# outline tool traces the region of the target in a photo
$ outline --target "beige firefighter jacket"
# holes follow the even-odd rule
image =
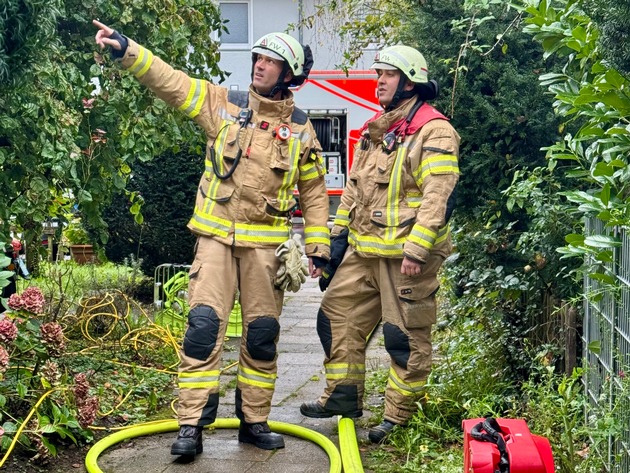
[[[325,169],[314,129],[306,114],[295,107],[292,93],[288,91],[284,100],[274,101],[260,96],[251,89],[241,97],[241,103],[237,105],[228,100],[228,90],[201,79],[192,78],[174,69],[143,47],[129,39],[129,45],[121,61],[121,65],[168,104],[182,111],[203,128],[208,139],[204,173],[199,184],[193,216],[187,225],[194,234],[209,236],[226,244],[244,247],[276,247],[290,237],[289,211],[296,203],[293,194],[296,184],[300,195],[300,203],[305,223],[305,251],[308,256],[329,258],[329,230],[327,225],[329,206],[324,177]],[[240,161],[231,177],[221,181],[215,174],[209,152],[214,151],[219,174],[225,175],[241,149]],[[250,122],[246,127],[240,127],[239,114],[245,107],[253,111]]]
[[[397,108],[367,123],[366,131],[355,147],[354,160],[335,220],[332,235],[338,235],[345,227],[349,227],[349,242],[361,256],[399,258],[406,256],[423,263],[427,261],[429,254],[434,253],[446,256],[451,252],[450,230],[446,220],[448,200],[452,195],[459,178],[458,158],[460,138],[447,119],[431,119],[414,134],[406,137],[397,145],[397,149],[389,154],[383,150],[382,143],[386,132],[399,121],[407,117],[417,98],[413,97]]]

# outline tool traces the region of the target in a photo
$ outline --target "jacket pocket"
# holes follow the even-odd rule
[[[417,282],[400,285],[396,288],[401,309],[401,314],[404,326],[408,329],[421,328],[428,327],[436,323],[437,310],[436,301],[436,294],[439,288],[439,281],[435,280],[431,281],[423,280],[421,277]]]
[[[239,124],[235,123],[227,126],[229,127],[222,148],[222,153],[220,153],[222,144],[219,140],[215,141],[215,149],[218,155],[222,156],[222,160],[224,161],[224,165],[230,166],[234,161],[241,147],[241,143],[240,142],[245,134],[245,130],[239,133],[240,128]],[[228,169],[223,169],[224,174]]]
[[[365,162],[368,152],[367,150],[361,149],[361,143],[366,138],[362,138],[355,146],[354,151],[353,161],[348,178],[356,182],[358,178],[359,171],[364,167]]]
[[[377,152],[376,157],[376,172],[374,178],[374,182],[378,184],[389,184],[392,169],[396,156],[396,152],[389,153],[385,153],[382,149]]]
[[[415,222],[417,213],[416,209],[404,208],[398,208],[396,211],[385,208],[375,208],[371,210],[370,221],[373,225],[379,228],[384,228],[397,227],[401,229],[405,229],[412,226]]]
[[[281,200],[273,198],[267,196],[263,196],[265,208],[265,213],[270,216],[277,217],[288,218],[288,213],[298,202],[292,197],[286,200]]]
[[[280,173],[284,173],[290,170],[292,165],[291,160],[289,143],[293,138],[286,140],[279,140],[277,139],[273,140],[272,145],[273,154],[269,164],[271,169],[275,172]]]

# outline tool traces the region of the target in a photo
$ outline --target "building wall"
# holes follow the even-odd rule
[[[290,25],[297,25],[302,17],[312,15],[315,10],[314,6],[318,0],[225,0],[218,3],[249,3],[250,21],[249,45],[241,47],[236,47],[229,45],[221,47],[221,58],[219,67],[231,75],[222,83],[225,87],[246,90],[251,82],[251,47],[256,40],[265,34],[276,31],[286,32]],[[346,46],[338,36],[338,27],[343,18],[333,16],[316,20],[312,28],[298,29],[288,32],[304,44],[308,44],[313,51],[314,61],[313,70],[335,70],[342,61],[344,51]],[[369,68],[374,54],[374,50],[368,50],[354,68],[359,70]],[[226,27],[231,28],[229,22]]]

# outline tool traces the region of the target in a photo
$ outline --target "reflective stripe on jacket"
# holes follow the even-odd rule
[[[306,114],[295,108],[292,92],[287,92],[282,100],[274,101],[258,95],[250,88],[246,106],[253,111],[249,125],[243,128],[239,123],[239,112],[244,108],[229,101],[227,89],[212,84],[204,80],[192,78],[174,69],[131,39],[121,64],[168,104],[180,110],[198,123],[204,130],[208,139],[205,168],[199,184],[193,216],[187,225],[194,234],[210,236],[226,244],[247,247],[276,247],[290,237],[288,213],[296,204],[293,191],[297,184],[305,226],[305,248],[307,256],[317,256],[329,259],[329,231],[327,226],[329,203],[324,180],[325,168],[314,129]],[[215,151],[217,171],[224,175],[232,166],[240,149],[241,155],[239,163],[231,177],[221,181],[216,175],[209,154],[211,148]],[[275,130],[281,125],[288,125],[291,134],[283,140]]]
[[[446,256],[451,252],[450,232],[447,219],[447,209],[459,177],[458,157],[460,137],[445,118],[432,118],[438,115],[433,108],[425,104],[423,108],[432,108],[430,120],[414,133],[405,137],[390,154],[384,150],[382,144],[385,135],[394,124],[407,117],[416,99],[410,99],[407,103],[368,122],[367,131],[356,146],[352,168],[336,216],[332,233],[337,236],[344,227],[349,227],[349,242],[361,256],[400,258],[407,256],[424,263],[432,252]]]

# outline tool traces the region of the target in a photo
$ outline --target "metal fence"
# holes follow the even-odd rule
[[[610,412],[620,424],[621,430],[610,434],[604,447],[607,451],[601,451],[608,459],[608,471],[630,473],[630,400],[627,389],[622,389],[626,376],[630,376],[628,368],[630,364],[630,235],[622,230],[605,228],[602,221],[595,219],[588,219],[585,226],[585,235],[604,235],[615,236],[621,240],[622,245],[614,249],[612,261],[606,264],[606,269],[616,276],[619,287],[616,291],[597,280],[585,276],[584,287],[586,296],[583,335],[584,354],[587,366],[584,380],[589,402],[595,412]]]

